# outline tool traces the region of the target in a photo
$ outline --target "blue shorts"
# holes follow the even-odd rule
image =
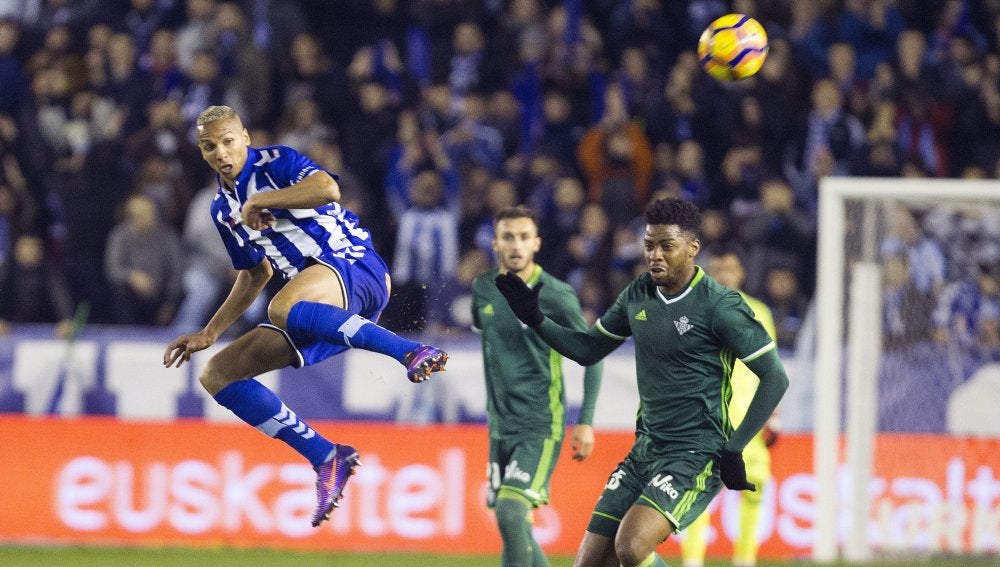
[[[351,261],[341,258],[329,256],[309,259],[309,264],[318,264],[329,267],[340,280],[345,294],[344,301],[346,311],[376,322],[387,305],[389,298],[389,289],[388,268],[380,256],[372,251],[362,257]],[[282,333],[290,345],[296,352],[299,361],[291,365],[295,368],[312,365],[345,351],[350,347],[317,340],[305,342],[293,340],[286,331],[267,322],[259,326],[276,330]]]

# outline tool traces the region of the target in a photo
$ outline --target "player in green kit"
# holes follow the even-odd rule
[[[733,490],[755,490],[747,480],[741,451],[767,421],[789,385],[774,342],[738,293],[717,283],[693,262],[699,250],[700,213],[693,204],[677,199],[660,199],[650,204],[645,213],[644,255],[648,270],[629,284],[593,327],[585,331],[569,328],[547,318],[539,306],[537,286],[533,289],[512,274],[500,274],[494,281],[519,319],[534,330],[557,351],[582,364],[591,364],[605,357],[631,336],[635,343],[637,382],[640,400],[635,445],[611,474],[594,510],[574,563],[578,567],[645,567],[666,565],[656,552],[657,546],[699,516],[723,485]],[[732,392],[730,378],[736,360],[741,360],[761,380],[741,425],[734,430],[727,411]]]
[[[482,335],[484,367],[486,379],[489,438],[489,506],[493,507],[503,543],[502,562],[504,566],[549,566],[548,561],[531,533],[533,510],[548,503],[549,482],[561,450],[567,418],[561,356],[516,318],[493,282],[498,274],[507,274],[534,288],[541,309],[558,324],[583,331],[588,327],[571,286],[545,272],[533,259],[541,244],[534,212],[526,206],[501,209],[495,214],[493,247],[500,266],[477,277],[473,284],[472,310],[474,330]],[[591,454],[594,444],[592,418],[601,380],[602,363],[596,362],[585,369],[583,403],[578,420],[571,433],[573,459],[582,460]]]

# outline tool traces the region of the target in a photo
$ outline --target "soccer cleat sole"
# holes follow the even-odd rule
[[[419,383],[428,380],[433,372],[440,372],[446,370],[445,366],[448,360],[448,354],[442,351],[438,354],[428,358],[421,362],[416,372],[407,373],[409,380],[414,383]]]

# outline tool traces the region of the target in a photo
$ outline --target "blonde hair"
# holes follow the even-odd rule
[[[222,119],[235,118],[239,118],[239,117],[235,110],[228,106],[218,105],[214,105],[208,107],[199,114],[196,121],[196,126],[201,126]]]

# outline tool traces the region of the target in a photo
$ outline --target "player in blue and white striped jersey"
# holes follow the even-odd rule
[[[301,420],[271,391],[252,377],[280,368],[314,364],[352,347],[383,353],[405,365],[409,380],[420,383],[444,368],[448,355],[442,350],[403,338],[375,324],[388,301],[390,282],[387,266],[373,248],[369,233],[358,225],[358,217],[335,202],[341,197],[337,178],[297,151],[285,146],[251,148],[249,135],[236,111],[226,106],[210,106],[199,115],[196,125],[201,155],[217,174],[220,188],[210,210],[238,275],[229,295],[202,330],[181,336],[169,344],[162,359],[166,367],[183,365],[193,353],[207,348],[242,315],[276,272],[288,281],[268,305],[269,322],[258,326],[214,355],[201,373],[200,382],[217,402],[257,429],[288,444],[310,461],[317,473],[317,507],[311,522],[317,527],[337,505],[347,481],[358,464],[358,453],[352,446],[331,443]]]

